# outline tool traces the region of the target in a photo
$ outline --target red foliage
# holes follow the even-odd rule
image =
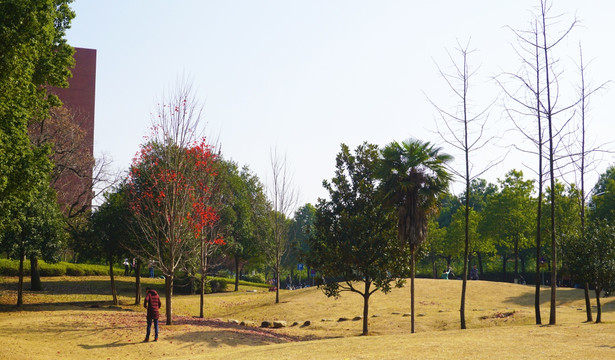
[[[133,160],[133,164],[129,173],[128,184],[131,210],[138,215],[166,219],[168,224],[186,224],[194,237],[199,238],[204,235],[205,229],[213,227],[219,219],[215,208],[208,205],[212,195],[210,185],[216,175],[214,164],[217,159],[217,155],[213,153],[211,146],[206,143],[205,138],[190,144],[188,148],[179,149],[170,145],[164,145],[151,141],[142,146],[140,150]],[[224,240],[220,238],[209,242],[219,244],[224,244]],[[157,132],[160,128],[154,126],[153,133]],[[182,239],[170,239],[180,243]]]

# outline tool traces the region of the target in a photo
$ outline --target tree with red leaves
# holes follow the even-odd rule
[[[217,159],[213,147],[206,142],[205,138],[200,138],[195,134],[202,111],[192,96],[189,88],[182,88],[165,104],[159,105],[151,137],[146,141],[133,161],[128,178],[129,205],[142,236],[133,252],[143,259],[156,261],[156,266],[165,276],[165,301],[167,324],[172,325],[172,305],[173,283],[176,274],[190,257],[194,256],[204,242],[223,243],[221,238],[211,238],[208,231],[218,219],[215,208],[211,205],[212,187],[213,180],[216,176],[214,164]]]

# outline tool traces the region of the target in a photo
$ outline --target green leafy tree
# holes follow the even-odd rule
[[[530,235],[535,221],[531,209],[533,204],[532,193],[534,183],[530,180],[524,180],[522,171],[512,170],[506,174],[504,179],[499,181],[500,191],[489,198],[480,225],[482,233],[493,241],[502,259],[503,278],[506,279],[506,265],[509,258],[514,259],[514,269],[515,279],[518,279],[519,272],[518,267],[519,251],[532,246]]]
[[[329,194],[329,200],[319,199],[316,209],[315,231],[309,239],[308,264],[330,279],[343,279],[341,283],[329,281],[322,285],[325,295],[338,297],[341,292],[347,291],[357,293],[363,297],[363,336],[368,334],[369,297],[379,289],[385,293],[390,291],[393,279],[397,287],[402,286],[403,282],[399,277],[405,255],[395,237],[395,214],[383,206],[381,194],[377,189],[377,181],[374,172],[379,160],[379,152],[375,145],[365,143],[357,147],[353,155],[345,144],[341,144],[341,152],[337,155],[335,175],[330,181],[324,181],[323,185]]]
[[[572,238],[564,252],[564,258],[571,267],[572,272],[579,280],[586,281],[594,287],[596,296],[597,308],[596,323],[600,323],[601,319],[602,311],[600,299],[601,293],[605,290],[612,290],[615,285],[615,226],[603,219],[590,221],[586,230],[585,239],[578,235]]]
[[[302,262],[305,256],[309,251],[309,245],[308,240],[314,230],[314,225],[316,213],[316,209],[312,204],[307,203],[296,211],[289,229],[290,247],[286,262],[292,271],[298,263]],[[309,278],[311,269],[308,266],[307,273]]]
[[[81,253],[88,257],[93,258],[100,257],[108,263],[112,298],[115,305],[118,305],[118,300],[114,274],[113,269],[113,265],[119,262],[126,253],[126,249],[136,242],[132,221],[132,215],[129,207],[127,189],[125,185],[121,185],[113,191],[109,192],[104,195],[105,200],[91,216],[91,228],[84,234],[88,238],[78,242],[81,244],[79,249]],[[137,269],[136,295],[135,302],[140,302],[140,278],[139,269]]]
[[[23,212],[34,205],[37,196],[48,191],[41,189],[41,181],[49,182],[48,176],[51,170],[48,150],[31,146],[28,136],[28,124],[32,121],[47,118],[51,107],[60,105],[58,98],[47,93],[47,86],[65,87],[74,61],[72,55],[74,50],[66,43],[65,32],[69,27],[74,14],[69,7],[70,0],[56,0],[20,1],[0,1],[0,234],[7,231],[14,235],[18,231]]]
[[[3,235],[0,239],[3,246],[10,255],[19,259],[19,273],[17,306],[23,305],[23,293],[24,263],[26,256],[32,256],[41,257],[47,261],[52,262],[58,261],[58,253],[66,234],[63,230],[63,218],[56,201],[55,193],[44,178],[39,184],[38,188],[32,193],[33,197],[23,205],[13,221],[13,225]]]
[[[228,192],[225,196],[228,202],[228,206],[220,210],[220,224],[226,224],[223,234],[227,245],[225,252],[234,258],[235,270],[235,291],[238,291],[242,263],[244,264],[257,255],[259,235],[258,226],[266,220],[258,216],[262,213],[262,209],[266,209],[267,205],[262,184],[256,175],[245,165],[240,171],[235,163],[228,162],[225,174],[221,174],[221,178],[225,181]]]
[[[592,197],[589,205],[591,210],[589,214],[590,219],[601,219],[613,222],[615,222],[615,166],[611,166],[602,174],[601,174],[592,192]]]
[[[411,332],[415,333],[414,324],[414,286],[416,255],[418,248],[427,238],[428,223],[429,217],[437,211],[438,198],[447,191],[451,176],[447,171],[445,165],[453,158],[449,155],[441,153],[440,149],[427,142],[422,142],[418,140],[408,140],[402,143],[392,142],[381,151],[381,161],[377,170],[377,175],[382,181],[383,198],[387,204],[395,210],[397,217],[398,240],[409,248],[410,256],[411,288]]]

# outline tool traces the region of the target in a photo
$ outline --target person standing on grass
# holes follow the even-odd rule
[[[155,337],[153,341],[157,341],[159,333],[158,321],[159,317],[159,310],[161,306],[161,301],[157,291],[148,287],[146,290],[146,294],[144,302],[144,306],[147,310],[147,327],[146,336],[144,342],[149,342],[150,333],[152,322],[154,323]]]
[[[154,278],[154,260],[150,260],[148,264],[149,273],[149,277],[152,278]]]
[[[124,276],[129,276],[130,272],[130,264],[128,258],[125,258],[123,264],[125,268]]]
[[[470,271],[470,279],[473,280],[479,280],[478,269],[477,270],[477,265],[474,265],[472,269]]]

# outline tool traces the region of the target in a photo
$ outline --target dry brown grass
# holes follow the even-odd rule
[[[281,304],[274,304],[274,294],[261,291],[252,293],[243,288],[237,293],[212,294],[206,297],[206,319],[197,319],[199,296],[178,296],[174,298],[175,326],[161,325],[161,341],[157,343],[140,343],[144,336],[145,318],[142,307],[133,305],[133,286],[130,278],[120,278],[121,308],[109,307],[108,278],[44,278],[46,291],[39,294],[26,293],[25,306],[19,311],[8,305],[15,300],[14,278],[0,278],[0,346],[5,351],[1,357],[10,359],[53,358],[84,359],[105,358],[244,358],[248,359],[297,358],[347,358],[358,359],[381,358],[528,358],[532,357],[587,358],[615,358],[615,326],[613,322],[615,302],[604,298],[603,324],[586,324],[581,290],[562,288],[558,290],[558,326],[535,326],[533,314],[533,287],[520,285],[479,281],[469,282],[466,319],[469,330],[459,331],[459,303],[461,281],[417,279],[417,334],[409,334],[410,318],[403,316],[410,309],[408,288],[396,289],[388,295],[376,293],[370,303],[370,324],[370,336],[360,337],[361,321],[337,321],[341,317],[352,318],[362,314],[362,297],[346,292],[337,300],[327,298],[316,288],[281,292]],[[298,325],[278,330],[241,326],[228,323],[231,319],[259,323],[264,320],[285,320],[290,324],[310,320],[312,325],[304,327]],[[543,321],[548,321],[549,292],[545,287],[542,297]],[[162,286],[162,280],[145,279],[146,285]]]

